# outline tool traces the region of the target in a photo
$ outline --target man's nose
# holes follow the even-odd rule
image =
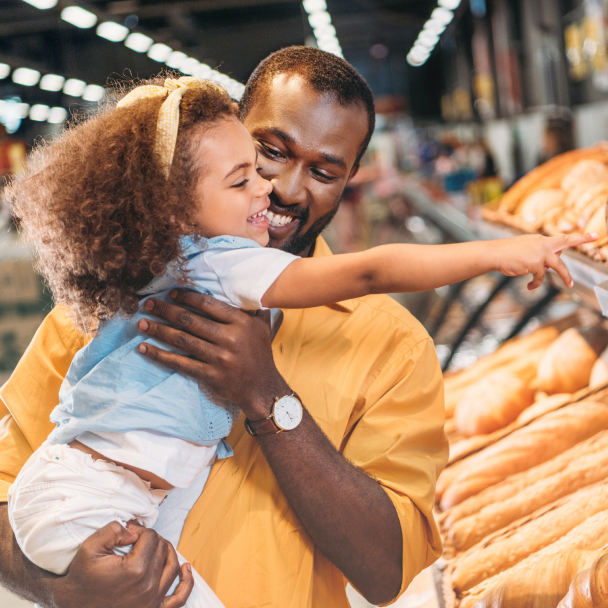
[[[291,168],[286,167],[271,179],[273,190],[280,200],[281,204],[288,206],[302,204],[306,202],[306,193],[304,185],[304,181],[300,170],[296,167]]]

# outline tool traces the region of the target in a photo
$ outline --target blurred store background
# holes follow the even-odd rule
[[[344,57],[366,78],[376,96],[377,128],[361,170],[347,188],[340,210],[325,236],[335,253],[349,252],[388,242],[443,243],[490,236],[482,229],[481,207],[496,200],[519,178],[556,155],[608,139],[608,0],[281,0],[1,0],[0,5],[0,177],[16,176],[35,141],[60,133],[70,116],[92,111],[104,99],[104,87],[130,76],[148,77],[166,66],[221,82],[237,100],[252,69],[269,53],[289,45],[313,45]],[[590,282],[568,291],[550,283],[533,293],[526,291],[526,280],[490,275],[432,292],[398,297],[429,329],[444,369],[455,371],[494,351],[504,340],[587,305],[592,316],[602,310]],[[14,222],[4,206],[0,207],[0,383],[7,379],[51,305],[53,301],[33,269],[31,252],[20,241]],[[412,608],[435,606],[427,587],[416,588],[397,605]],[[600,278],[606,274],[603,263],[592,267]],[[362,605],[353,593],[353,606]]]

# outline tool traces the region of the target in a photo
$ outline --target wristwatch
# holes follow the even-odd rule
[[[295,429],[300,423],[302,419],[303,407],[300,399],[297,394],[292,392],[292,394],[280,398],[276,397],[274,401],[270,415],[266,418],[258,421],[245,420],[245,427],[248,433],[252,436],[258,436],[270,434],[274,434]]]

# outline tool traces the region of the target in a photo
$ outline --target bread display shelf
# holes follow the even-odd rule
[[[453,238],[461,242],[479,239],[495,239],[516,236],[524,233],[515,229],[483,220],[474,222],[448,202],[433,200],[419,183],[407,180],[403,187],[403,193],[412,204],[418,209],[419,213],[428,219]],[[608,317],[608,266],[576,251],[566,250],[561,255],[575,282],[573,289],[567,289],[553,271],[548,272],[553,285],[563,291],[573,294],[586,304]]]

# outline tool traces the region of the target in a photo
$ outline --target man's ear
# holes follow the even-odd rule
[[[360,162],[357,162],[352,168],[349,175],[348,181],[349,181],[354,178],[357,174],[360,168]]]

